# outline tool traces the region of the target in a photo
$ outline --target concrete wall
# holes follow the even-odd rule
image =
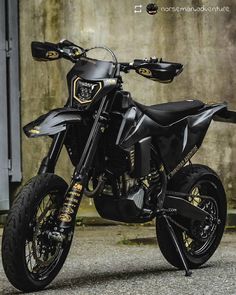
[[[154,55],[171,61],[182,62],[185,66],[185,70],[172,84],[164,85],[150,81],[133,73],[124,77],[124,88],[130,91],[137,100],[146,104],[152,104],[189,98],[197,98],[207,102],[216,102],[227,101],[231,109],[236,109],[236,5],[235,1],[226,0],[222,4],[230,6],[231,13],[216,12],[192,13],[159,12],[154,16],[148,15],[145,10],[141,13],[134,13],[134,4],[141,4],[146,6],[150,1],[118,0],[20,0],[20,32],[21,66],[22,110],[22,125],[53,108],[62,106],[66,102],[67,93],[65,76],[71,65],[68,61],[59,61],[47,63],[34,62],[31,57],[30,46],[31,40],[37,40],[57,42],[62,38],[66,38],[84,47],[89,47],[102,44],[112,48],[116,53],[120,61],[131,61],[135,58],[149,57]],[[227,189],[231,208],[236,207],[236,126],[220,123],[213,123],[202,147],[194,161],[209,165],[219,173]],[[41,159],[46,152],[49,140],[43,139],[28,140],[23,134],[23,165],[24,181],[36,173]],[[221,6],[223,1],[217,0],[196,0],[192,1],[176,0],[158,0],[159,11],[162,6]],[[72,172],[71,167],[64,152],[59,164],[58,173],[68,180]]]

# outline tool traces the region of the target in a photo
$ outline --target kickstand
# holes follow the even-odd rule
[[[185,271],[185,276],[191,276],[192,272],[190,271],[185,258],[182,250],[175,233],[172,226],[169,221],[167,216],[165,215],[163,215],[164,220],[165,219],[167,226],[168,229],[175,246],[176,249],[179,255],[184,267]]]

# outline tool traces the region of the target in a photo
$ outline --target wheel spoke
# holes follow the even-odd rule
[[[58,203],[56,203],[56,199],[53,195],[49,194],[43,198],[37,208],[37,211],[35,215],[35,220],[34,224],[33,236],[32,241],[26,241],[26,250],[25,257],[27,266],[30,272],[35,276],[40,277],[49,271],[53,264],[57,263],[58,259],[60,258],[61,248],[60,244],[49,240],[47,232],[52,230],[54,226],[54,216],[58,209]]]
[[[205,221],[204,223],[198,222],[193,222],[192,220],[190,235],[185,232],[184,231],[182,235],[183,243],[187,251],[193,255],[198,254],[196,253],[201,253],[207,249],[208,249],[214,239],[214,233],[217,226],[211,221]],[[209,213],[210,213],[213,218],[218,218],[218,211],[216,202],[210,197],[207,199],[206,195],[208,194],[207,183],[202,183],[204,184],[199,184],[194,187],[190,193],[189,202],[193,205],[199,207]]]
[[[32,262],[31,258],[32,260],[33,255],[32,248],[30,246],[29,241],[27,245],[27,246],[29,254],[25,257],[28,258],[26,263],[28,264],[26,265],[30,264],[31,272],[33,269]]]

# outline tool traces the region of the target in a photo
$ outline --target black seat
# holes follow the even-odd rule
[[[162,125],[169,125],[189,115],[191,115],[195,114],[198,110],[204,106],[204,103],[198,100],[183,100],[185,101],[172,102],[155,105],[149,106],[143,105],[139,103],[135,102],[140,110],[148,116],[159,124]]]

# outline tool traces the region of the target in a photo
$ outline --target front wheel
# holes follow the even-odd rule
[[[172,224],[174,230],[182,248],[186,260],[190,268],[196,268],[204,264],[215,252],[221,240],[224,230],[226,218],[226,211],[227,205],[225,192],[222,184],[219,178],[214,171],[207,167],[202,165],[190,165],[184,167],[173,179],[169,185],[169,190],[189,194],[189,196],[186,200],[206,211],[212,216],[212,219],[207,222],[197,222],[189,219],[185,219],[178,216],[172,218],[176,221],[185,225],[189,229],[188,233],[174,224]],[[156,222],[157,238],[161,252],[169,263],[178,268],[182,269],[183,265],[175,248],[166,226],[165,220],[161,219]]]
[[[46,173],[32,178],[22,189],[14,202],[7,219],[3,234],[2,247],[2,259],[5,272],[12,285],[18,289],[27,292],[41,290],[53,280],[60,270],[66,258],[70,248],[72,238],[72,234],[64,241],[60,242],[50,239],[50,233],[53,229],[56,223],[57,216],[63,202],[63,198],[67,188],[66,182],[61,178],[53,174]]]

